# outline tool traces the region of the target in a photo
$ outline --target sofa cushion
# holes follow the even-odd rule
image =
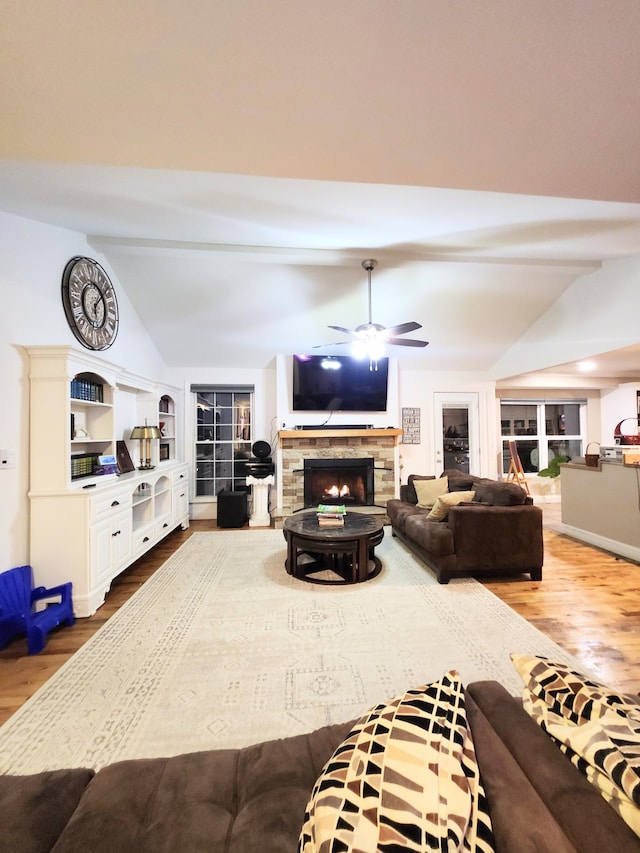
[[[448,492],[448,477],[441,477],[433,480],[417,480],[413,483],[417,496],[417,505],[423,508],[431,509],[437,498]]]
[[[225,749],[178,755],[173,757],[122,761],[109,766],[97,773],[55,847],[55,853],[76,853],[87,850],[93,853],[156,853],[160,851],[207,851],[211,853],[278,853],[295,850],[309,793],[323,765],[353,725],[353,721],[319,729],[312,733],[248,746],[242,749]]]
[[[366,713],[334,753],[314,786],[300,837],[299,853],[393,850],[422,851],[432,849],[493,851],[491,826],[484,792],[478,773],[471,733],[467,723],[462,685],[456,671],[449,671],[440,681],[402,694]]]
[[[473,490],[478,479],[472,475],[471,475],[456,469],[445,469],[440,477],[447,477],[449,492],[460,491],[466,491]]]
[[[94,774],[92,769],[69,769],[43,772],[26,776],[0,775],[0,849],[14,853],[49,853],[59,837],[78,804]]]
[[[386,509],[392,526],[401,532],[405,532],[406,520],[411,516],[416,515],[424,517],[428,514],[428,510],[422,508],[398,499],[391,499],[387,502]]]
[[[515,483],[510,483],[483,479],[477,482],[474,487],[475,493],[474,501],[496,506],[514,506],[524,504],[527,497],[526,491],[522,487]]]
[[[436,476],[430,475],[415,475],[413,474],[408,476],[406,494],[408,502],[416,505],[418,500],[414,485],[415,481],[430,480],[434,480]]]
[[[473,491],[459,491],[445,494],[437,498],[430,512],[426,518],[431,521],[443,521],[447,516],[451,507],[455,506],[461,503],[472,502],[475,494]]]
[[[434,557],[448,556],[455,553],[453,534],[448,525],[435,523],[427,519],[426,510],[419,514],[415,514],[406,518],[405,525],[405,535],[421,548],[426,551]]]
[[[576,850],[582,853],[601,853],[607,851],[638,853],[640,846],[638,839],[600,795],[576,770],[548,736],[532,721],[523,708],[521,700],[511,695],[496,681],[479,681],[468,684],[467,691],[481,710],[495,732],[522,769],[529,781]],[[533,851],[556,849],[543,844],[538,847],[528,844],[530,837],[528,831],[522,842],[506,849]],[[478,759],[482,774],[484,772],[483,751],[478,747]]]

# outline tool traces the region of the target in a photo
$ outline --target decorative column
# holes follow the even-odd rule
[[[246,476],[246,483],[252,487],[252,512],[249,522],[249,527],[270,527],[271,521],[268,502],[269,492],[269,488],[274,482],[274,476],[270,475],[264,478],[258,478],[251,476]]]

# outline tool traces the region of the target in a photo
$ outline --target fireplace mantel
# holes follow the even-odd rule
[[[320,428],[283,430],[278,431],[279,443],[276,460],[278,483],[278,496],[277,515],[285,517],[304,507],[304,479],[303,475],[304,459],[315,458],[357,458],[372,457],[374,461],[375,479],[374,486],[376,507],[385,507],[388,500],[399,495],[399,442],[404,430],[397,428],[346,428],[324,429]]]
[[[394,437],[397,444],[398,438],[403,435],[403,430],[398,428],[374,428],[352,429],[325,429],[319,428],[317,429],[280,430],[278,434],[280,440],[284,439],[295,440],[314,438],[342,438],[365,437],[381,438]]]

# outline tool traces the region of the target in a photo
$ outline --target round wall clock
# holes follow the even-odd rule
[[[80,256],[70,259],[64,269],[62,280],[62,298],[67,321],[75,336],[82,345],[91,350],[104,350],[112,345],[118,332],[118,307],[114,288],[106,272],[97,262],[89,258]]]

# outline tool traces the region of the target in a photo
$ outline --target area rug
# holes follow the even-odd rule
[[[407,689],[438,678],[449,669],[457,669],[465,683],[480,679],[495,679],[516,695],[522,685],[510,662],[509,652],[543,654],[571,664],[570,656],[473,579],[456,579],[443,586],[389,531],[376,551],[383,563],[378,577],[359,585],[323,586],[291,578],[284,570],[285,546],[282,530],[195,532],[132,597],[0,730],[0,772],[27,773],[72,766],[100,767],[119,759],[157,756],[247,744],[309,731],[325,724],[355,719],[371,706]]]

